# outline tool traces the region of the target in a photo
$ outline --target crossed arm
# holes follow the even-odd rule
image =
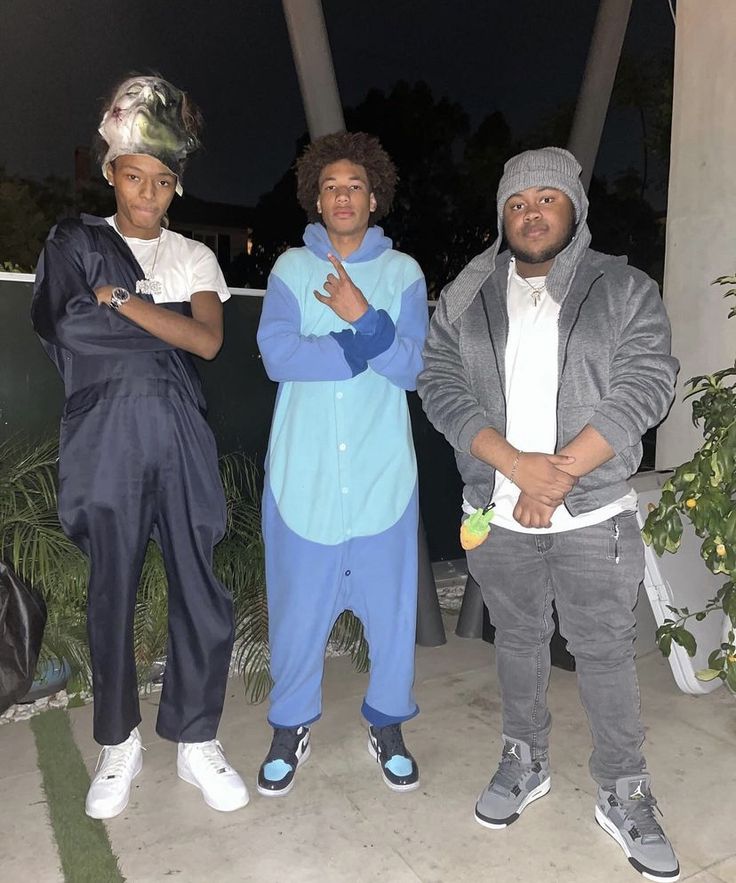
[[[191,295],[191,317],[172,312],[158,305],[134,296],[119,307],[119,313],[152,335],[175,347],[209,360],[213,359],[221,348],[223,337],[222,305],[216,291],[200,291]],[[105,285],[94,290],[99,305],[109,305],[114,285]]]
[[[421,363],[421,351],[425,336],[427,323],[426,291],[423,278],[418,279],[403,293],[400,313],[395,325],[386,311],[373,309],[337,258],[329,256],[334,270],[328,273],[323,287],[326,293],[314,289],[313,296],[352,327],[323,335],[306,335],[301,332],[301,313],[295,296],[277,274],[279,265],[270,276],[257,336],[267,375],[274,381],[313,381],[350,379],[370,367],[400,388],[413,389]]]
[[[192,317],[182,316],[165,307],[132,297],[116,317],[109,309],[99,306],[109,303],[113,285],[103,285],[94,290],[88,282],[85,258],[89,253],[87,244],[76,228],[59,226],[53,230],[46,243],[38,265],[31,313],[34,328],[41,337],[52,345],[81,356],[142,353],[182,348],[207,358],[213,358],[222,343],[222,309],[216,292],[198,292],[191,297]]]

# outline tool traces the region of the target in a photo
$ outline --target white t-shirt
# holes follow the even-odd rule
[[[188,238],[162,227],[160,239],[141,239],[122,236],[144,271],[149,276],[153,267],[152,278],[162,283],[162,294],[152,294],[155,303],[190,302],[192,294],[201,291],[216,291],[222,303],[231,297],[230,293],[214,253],[204,244]],[[107,222],[119,233],[112,217],[107,217]]]
[[[544,277],[522,278],[517,274],[513,258],[509,270],[507,297],[509,329],[505,355],[507,419],[506,438],[518,450],[555,453],[557,432],[558,354],[558,323],[560,307],[547,293]],[[637,508],[637,497],[633,489],[623,497],[605,506],[579,516],[572,516],[563,504],[556,509],[551,519],[551,528],[524,528],[512,516],[521,491],[497,470],[493,500],[495,504],[493,524],[515,531],[527,533],[560,532],[597,524],[621,512]]]

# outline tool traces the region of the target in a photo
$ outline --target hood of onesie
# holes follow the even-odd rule
[[[345,259],[340,259],[342,263],[358,263],[373,260],[392,247],[392,240],[384,234],[382,228],[374,225],[368,228],[359,247]],[[322,260],[327,260],[328,253],[339,258],[323,223],[316,222],[307,225],[303,237],[304,244],[314,254]]]

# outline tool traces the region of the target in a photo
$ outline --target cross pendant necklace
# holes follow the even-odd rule
[[[147,272],[144,270],[145,279],[136,281],[136,293],[150,296],[155,299],[162,296],[163,292],[163,287],[161,281],[154,278],[154,273],[163,231],[160,228],[153,260],[150,270]],[[125,239],[118,225],[116,215],[113,220],[117,232]]]
[[[546,281],[543,281],[541,285],[537,287],[533,286],[525,277],[521,277],[530,290],[534,307],[537,307],[543,291],[545,289]]]

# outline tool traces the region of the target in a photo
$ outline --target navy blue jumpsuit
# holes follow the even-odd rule
[[[225,531],[226,515],[214,437],[204,418],[205,405],[199,378],[189,355],[153,336],[118,313],[98,305],[93,289],[114,284],[132,290],[144,274],[127,245],[102,217],[62,220],[50,233],[38,267],[32,309],[33,325],[64,380],[66,400],[61,423],[59,474],[59,517],[64,530],[89,558],[88,627],[94,690],[94,738],[101,744],[120,744],[140,721],[133,636],[135,601],[148,538],[153,537],[161,549],[168,579],[169,607],[167,663],[156,728],[160,736],[178,742],[202,742],[215,737],[222,709],[233,641],[232,596],[213,575],[213,549]],[[190,315],[189,303],[166,304],[164,308]]]

